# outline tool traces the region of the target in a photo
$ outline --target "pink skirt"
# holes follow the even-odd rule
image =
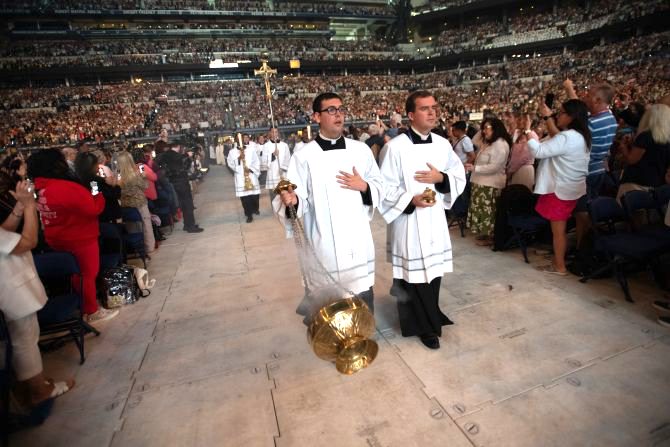
[[[577,203],[577,200],[563,200],[558,198],[553,192],[549,194],[545,194],[540,196],[536,204],[535,209],[541,216],[550,221],[567,221],[571,215]]]

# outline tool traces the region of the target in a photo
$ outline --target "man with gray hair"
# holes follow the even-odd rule
[[[610,109],[615,92],[611,85],[603,83],[591,86],[586,95],[582,98],[589,111],[589,128],[591,132],[592,140],[588,170],[588,174],[586,179],[587,193],[579,201],[575,209],[577,248],[581,248],[581,244],[590,226],[590,221],[587,211],[588,203],[598,196],[607,175],[606,170],[607,160],[618,126],[617,122]],[[569,99],[579,99],[574,87],[573,83],[570,79],[566,79],[563,84]]]

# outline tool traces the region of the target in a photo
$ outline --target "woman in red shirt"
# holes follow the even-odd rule
[[[118,314],[117,310],[111,311],[98,306],[96,295],[96,278],[99,270],[98,215],[103,211],[105,204],[104,198],[95,189],[91,191],[78,183],[61,152],[57,150],[42,150],[31,156],[28,161],[28,176],[33,179],[38,196],[38,207],[46,241],[50,247],[56,250],[71,252],[77,260],[81,274],[83,286],[81,293],[83,297],[83,312],[89,322],[103,321],[112,318]],[[79,282],[74,282],[78,289]]]

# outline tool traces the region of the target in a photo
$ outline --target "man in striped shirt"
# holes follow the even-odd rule
[[[611,85],[605,83],[593,85],[589,88],[587,94],[582,98],[590,112],[589,123],[592,139],[588,172],[586,181],[587,191],[586,196],[582,197],[575,210],[576,226],[577,248],[581,248],[581,243],[590,226],[590,222],[587,211],[587,206],[589,202],[598,196],[606,177],[606,167],[610,149],[618,126],[615,118],[609,108],[615,93],[614,89]],[[570,79],[566,79],[563,84],[569,99],[579,99],[575,91],[573,84]]]

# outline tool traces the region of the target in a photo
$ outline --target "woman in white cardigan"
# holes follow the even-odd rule
[[[545,104],[540,105],[539,112],[546,124],[551,138],[541,143],[532,139],[528,141],[528,145],[535,158],[541,160],[538,167],[535,188],[535,193],[540,195],[536,207],[536,211],[551,222],[554,254],[552,264],[541,268],[545,272],[564,276],[568,274],[565,264],[565,255],[567,246],[566,231],[566,223],[580,197],[586,193],[586,182],[591,142],[591,135],[588,125],[588,109],[581,100],[572,99],[564,102],[555,118]],[[530,133],[529,127],[525,132]]]
[[[493,118],[485,120],[482,126],[483,147],[478,150],[474,164],[466,163],[465,170],[472,173],[470,179],[472,186],[471,200],[468,212],[467,225],[476,236],[478,245],[492,245],[492,240],[497,199],[501,191],[505,187],[507,179],[505,168],[507,163],[512,140],[501,120]]]

